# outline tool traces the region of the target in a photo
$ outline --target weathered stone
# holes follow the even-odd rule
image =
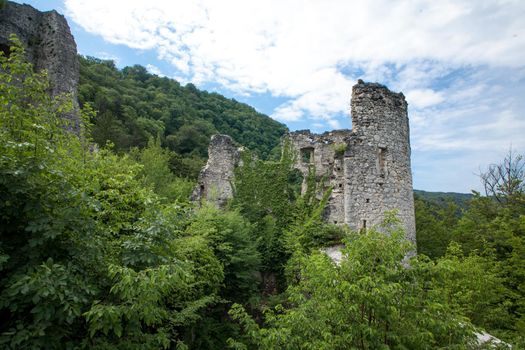
[[[41,12],[28,5],[22,5],[7,1],[4,7],[0,9],[0,50],[9,55],[9,38],[11,34],[15,34],[25,46],[28,59],[34,66],[36,70],[47,70],[50,83],[50,93],[54,96],[65,93],[72,94],[75,105],[77,101],[77,89],[79,77],[79,65],[76,45],[65,17],[55,11]],[[79,124],[78,113],[73,113],[65,117],[71,119],[73,129],[77,129]]]
[[[385,212],[396,209],[406,231],[406,237],[415,244],[415,222],[410,155],[409,128],[406,102],[403,94],[391,92],[384,85],[359,81],[353,88],[351,105],[352,123],[352,130],[341,130],[328,132],[318,135],[303,130],[290,133],[286,136],[297,153],[295,166],[306,177],[312,165],[315,169],[317,178],[326,178],[333,191],[328,203],[325,214],[325,220],[330,223],[348,225],[355,230],[365,229],[380,224],[384,217]]]
[[[216,204],[220,207],[224,207],[228,200],[233,197],[233,189],[234,171],[240,160],[240,153],[241,149],[236,146],[230,136],[218,134],[212,136],[210,142],[208,149],[208,159],[207,163],[201,171],[198,180],[198,184],[192,195],[192,200],[201,202],[203,199]]]
[[[336,245],[332,246],[323,248],[319,251],[326,254],[336,265],[340,265],[343,259],[342,249],[344,249],[344,245]]]
[[[406,237],[415,244],[415,220],[410,159],[409,124],[407,112],[407,104],[402,93],[394,93],[381,84],[359,82],[353,87],[351,106],[353,130],[336,130],[318,135],[305,130],[288,133],[285,137],[297,154],[295,167],[302,172],[305,180],[311,169],[315,169],[316,179],[326,181],[333,189],[327,205],[324,217],[327,222],[335,224],[345,224],[355,230],[366,229],[381,223],[387,211],[396,210],[406,231]],[[227,135],[214,135],[209,148],[209,159],[199,178],[199,185],[194,194],[194,198],[200,200],[204,198],[223,206],[233,196],[232,183],[234,176],[234,169],[239,161],[239,151]],[[303,191],[306,191],[306,179],[303,183]]]

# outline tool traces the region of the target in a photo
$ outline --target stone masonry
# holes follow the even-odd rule
[[[407,239],[415,243],[415,221],[410,156],[409,125],[406,102],[403,94],[392,92],[382,85],[374,83],[365,83],[361,80],[353,87],[351,104],[352,130],[342,130],[329,132],[319,135],[313,134],[308,131],[299,131],[290,133],[286,136],[298,155],[294,166],[301,171],[306,178],[309,169],[313,165],[318,179],[324,178],[333,189],[325,214],[325,221],[336,224],[346,224],[354,230],[365,229],[381,223],[386,211],[396,209],[406,231]]]
[[[47,70],[50,83],[50,94],[54,96],[64,93],[72,94],[74,103],[76,103],[77,88],[79,77],[79,63],[77,57],[77,48],[66,19],[55,11],[41,12],[28,5],[22,5],[7,1],[4,7],[0,9],[0,50],[8,55],[10,43],[9,38],[11,34],[15,34],[25,47],[28,59],[34,66],[36,70]],[[65,117],[72,119],[74,129],[78,126],[78,120],[75,112],[71,115]]]
[[[224,207],[229,199],[233,197],[233,191],[234,171],[237,165],[239,165],[242,148],[237,147],[231,137],[227,135],[216,134],[218,135],[212,135],[208,149],[208,161],[199,174],[198,184],[192,195],[192,201],[199,201],[206,200],[216,204],[220,207]]]
[[[406,101],[403,94],[392,92],[382,85],[374,83],[365,83],[361,80],[353,87],[351,104],[352,130],[338,130],[316,135],[307,130],[292,132],[285,136],[296,153],[295,167],[301,171],[305,180],[311,169],[315,169],[315,178],[333,188],[325,213],[325,221],[335,224],[345,224],[354,230],[366,229],[381,223],[386,211],[396,210],[406,231],[407,239],[415,243],[415,221],[410,157],[409,126]],[[209,146],[209,159],[199,178],[199,184],[194,194],[194,199],[208,199],[222,206],[233,195],[232,184],[235,167],[239,164],[240,152],[227,135],[214,135]],[[303,191],[306,185],[304,180]]]

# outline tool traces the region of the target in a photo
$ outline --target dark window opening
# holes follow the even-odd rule
[[[361,233],[365,233],[367,229],[367,224],[366,220],[362,220],[362,226],[360,230]]]
[[[302,148],[301,151],[301,159],[303,163],[313,163],[314,153],[314,148],[309,147],[307,148]]]
[[[9,46],[4,44],[0,44],[0,52],[2,52],[5,57],[9,57],[10,55],[10,48]]]

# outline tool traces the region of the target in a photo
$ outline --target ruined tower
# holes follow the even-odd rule
[[[50,93],[54,96],[64,93],[72,94],[75,104],[77,100],[76,96],[79,77],[79,63],[77,57],[77,48],[66,19],[55,11],[41,12],[28,5],[21,5],[8,0],[0,10],[0,50],[9,56],[9,48],[11,44],[9,38],[11,34],[15,34],[25,47],[28,60],[33,64],[36,70],[47,70],[50,83]],[[65,117],[72,118],[73,126],[78,125],[78,116],[74,113]]]
[[[327,222],[338,225],[345,224],[354,230],[366,229],[381,223],[387,211],[396,210],[406,232],[407,239],[415,243],[415,220],[410,156],[409,125],[406,100],[403,94],[390,91],[387,87],[374,83],[366,83],[360,80],[353,88],[351,102],[352,130],[338,130],[317,134],[304,130],[288,133],[285,137],[297,156],[294,165],[303,175],[303,191],[306,191],[306,178],[314,172],[317,181],[331,187],[332,191],[323,217]],[[233,195],[232,186],[235,167],[238,163],[240,150],[233,145],[233,141],[227,135],[216,135],[212,137],[209,149],[209,159],[199,178],[199,185],[194,194],[194,199],[207,199],[222,205]]]
[[[405,228],[408,239],[415,243],[415,223],[412,179],[410,157],[409,124],[407,112],[407,104],[403,94],[391,92],[384,85],[360,82],[353,87],[351,104],[352,124],[352,134],[348,139],[348,148],[344,157],[344,176],[347,182],[344,190],[345,204],[345,222],[353,229],[367,228],[367,226],[379,224],[383,218],[386,211],[396,209]]]
[[[318,135],[303,130],[290,133],[286,136],[298,155],[294,166],[301,171],[304,177],[308,176],[309,169],[315,169],[316,178],[320,181],[326,181],[333,189],[325,213],[325,220],[330,223],[339,224],[346,224],[355,230],[367,229],[382,222],[386,211],[396,209],[406,231],[407,239],[415,243],[415,223],[412,180],[410,162],[409,126],[406,101],[402,93],[394,93],[381,84],[365,83],[361,80],[353,87],[351,104],[352,130],[341,130],[329,132]]]

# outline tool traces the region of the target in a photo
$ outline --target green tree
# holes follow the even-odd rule
[[[498,265],[498,276],[504,289],[506,317],[502,320],[496,317],[494,322],[487,320],[480,320],[480,325],[485,326],[489,331],[517,344],[523,344],[525,331],[525,270],[525,195],[523,191],[523,156],[509,152],[501,163],[489,166],[487,172],[481,174],[481,179],[489,196],[482,196],[476,193],[454,230],[452,239],[460,243],[465,254],[475,253],[492,256]],[[501,302],[486,306],[485,313],[499,313],[502,307]]]
[[[383,229],[383,234],[371,229],[363,234],[353,234],[345,241],[346,247],[343,251],[344,258],[339,267],[319,251],[302,257],[297,282],[289,286],[286,293],[286,302],[265,314],[265,326],[261,327],[252,322],[239,306],[232,307],[231,316],[238,320],[247,332],[245,338],[229,341],[232,347],[254,346],[261,349],[379,349],[398,348],[421,349],[448,348],[468,348],[474,345],[473,329],[455,300],[449,300],[450,296],[439,283],[427,282],[438,276],[450,281],[445,269],[431,261],[414,259],[410,263],[410,268],[405,267],[404,258],[411,248],[410,243],[405,240],[403,232],[395,222],[389,219]]]
[[[258,288],[257,273],[260,267],[260,258],[256,244],[256,240],[252,233],[252,225],[237,212],[233,211],[224,212],[211,205],[205,205],[199,209],[186,231],[190,236],[202,237],[206,239],[224,268],[224,286],[221,294],[226,300],[244,302],[254,295]]]
[[[443,256],[446,252],[448,246],[452,239],[454,231],[457,225],[460,215],[458,215],[459,209],[457,205],[451,201],[447,201],[439,204],[425,199],[415,194],[414,199],[415,209],[416,229],[417,249],[419,254],[424,254],[434,259]]]
[[[218,94],[199,90],[192,83],[183,88],[177,81],[148,73],[146,69],[138,65],[118,70],[113,61],[101,60],[96,58],[79,56],[80,72],[79,97],[80,104],[91,103],[99,113],[93,120],[94,126],[93,135],[96,142],[102,147],[109,141],[113,143],[117,151],[126,151],[133,147],[146,147],[149,138],[155,137],[160,133],[165,146],[184,156],[206,156],[210,136],[215,133],[227,133],[238,142],[250,148],[262,158],[266,158],[272,149],[279,144],[281,136],[287,131],[285,126],[256,111],[252,107],[224,97]]]
[[[177,177],[171,170],[170,163],[173,157],[170,151],[166,150],[161,147],[160,138],[155,139],[150,138],[147,147],[141,150],[135,149],[134,152],[135,157],[141,163],[142,167],[140,174],[145,186],[150,186],[155,193],[169,202],[177,201],[180,203],[187,203],[194,188],[196,183],[188,179]]]
[[[91,117],[90,109],[81,111],[81,136],[67,132],[66,121],[62,116],[74,109],[68,96],[51,97],[46,93],[48,85],[45,72],[34,73],[31,65],[26,62],[20,42],[14,37],[9,59],[0,54],[0,208],[0,314],[4,322],[0,323],[0,344],[7,349],[32,348],[86,348],[155,349],[182,346],[187,333],[202,316],[206,308],[216,303],[224,277],[222,265],[205,239],[184,233],[192,218],[191,211],[175,204],[165,205],[144,183],[141,165],[128,156],[119,156],[106,149],[93,151],[89,139],[89,125],[84,122]]]
[[[242,215],[248,219],[254,226],[254,234],[261,257],[262,263],[262,276],[265,293],[274,293],[284,285],[284,267],[290,253],[286,251],[284,232],[292,223],[294,219],[294,207],[302,178],[298,177],[296,172],[292,168],[294,156],[289,147],[285,147],[279,161],[266,161],[259,159],[249,151],[243,152],[242,159],[243,166],[236,169],[234,187],[234,195],[232,206],[238,209]]]
[[[507,329],[510,309],[509,297],[511,293],[505,285],[504,277],[501,273],[503,264],[495,259],[494,253],[487,250],[483,256],[476,253],[465,256],[460,245],[454,242],[449,246],[445,255],[437,260],[434,268],[436,273],[432,274],[431,283],[444,294],[444,297],[465,315],[475,325],[489,331],[493,334],[504,338],[508,336],[503,330]]]
[[[46,92],[48,85],[45,72],[34,73],[30,64],[26,62],[21,44],[13,35],[10,57],[6,58],[0,53],[0,169],[1,216],[0,220],[2,260],[0,307],[4,321],[1,326],[0,344],[7,348],[55,348],[78,341],[76,332],[82,329],[82,313],[87,307],[97,289],[92,280],[82,278],[90,266],[80,263],[84,257],[80,252],[90,256],[97,244],[96,240],[89,247],[83,243],[73,244],[79,237],[89,240],[93,238],[91,230],[96,224],[87,214],[90,205],[69,181],[69,174],[63,173],[63,158],[66,154],[66,145],[73,145],[72,151],[78,158],[80,164],[83,160],[84,150],[79,138],[65,131],[65,120],[59,116],[73,111],[73,105],[67,96],[50,97]]]

